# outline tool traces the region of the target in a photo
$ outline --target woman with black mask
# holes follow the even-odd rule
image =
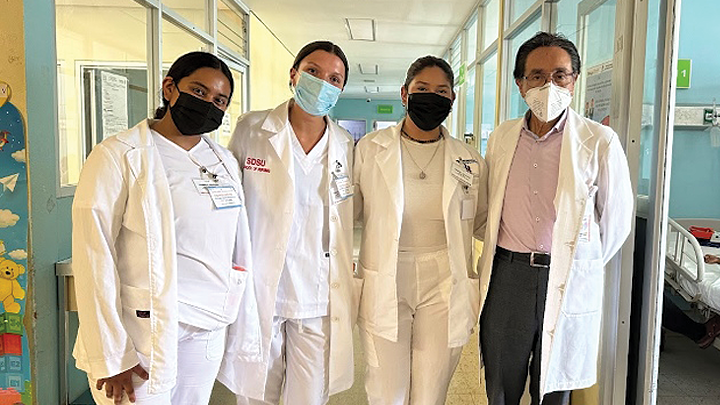
[[[227,325],[238,319],[246,321],[236,351],[248,350],[247,356],[259,356],[257,309],[251,275],[250,239],[237,160],[230,153],[205,135],[219,127],[232,95],[233,79],[228,66],[215,56],[204,52],[192,52],[178,58],[170,68],[162,84],[163,106],[156,112],[155,120],[145,120],[129,130],[108,138],[94,147],[83,168],[73,204],[73,261],[80,326],[74,352],[78,367],[87,372],[94,399],[99,404],[207,404],[224,352]]]
[[[396,126],[366,135],[357,145],[354,171],[356,215],[364,222],[358,269],[364,279],[359,318],[366,362],[366,389],[370,405],[444,404],[449,383],[459,360],[461,351],[478,319],[479,305],[479,283],[472,264],[473,238],[483,236],[487,206],[487,169],[484,161],[477,151],[461,141],[452,138],[441,124],[449,114],[455,97],[453,71],[444,60],[430,56],[417,59],[410,67],[400,93],[408,115]]]

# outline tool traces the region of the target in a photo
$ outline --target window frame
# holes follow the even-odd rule
[[[129,0],[144,8],[146,12],[146,62],[148,90],[148,111],[154,111],[160,104],[163,69],[168,67],[162,61],[162,24],[170,24],[208,45],[208,52],[215,54],[230,66],[244,75],[241,92],[243,113],[249,109],[249,80],[250,8],[239,0],[205,0],[207,23],[208,30],[191,22],[171,7],[158,0]],[[244,19],[247,28],[245,54],[240,54],[219,42],[217,30],[218,21],[217,7],[221,1]],[[85,101],[82,97],[78,100],[81,113],[80,117],[82,153],[81,167],[91,150],[98,142],[97,137],[85,130],[85,123],[88,118],[84,112]],[[58,132],[55,137],[56,141],[56,165],[57,169],[56,194],[58,198],[71,197],[75,194],[76,184],[62,184],[60,161],[65,157],[60,155],[62,148]],[[74,62],[89,66],[114,65],[112,66],[138,65],[138,63],[78,60]],[[74,79],[75,86],[82,86],[82,76]],[[66,103],[58,98],[63,95],[58,92],[57,106]],[[56,56],[56,63],[68,63]]]

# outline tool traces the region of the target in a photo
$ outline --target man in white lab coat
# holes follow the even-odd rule
[[[595,383],[602,311],[604,267],[620,248],[629,234],[633,212],[633,197],[626,158],[617,135],[612,129],[582,117],[569,107],[580,68],[580,58],[574,45],[562,36],[541,32],[519,47],[513,74],[520,92],[530,109],[523,117],[502,124],[490,135],[486,159],[489,169],[489,208],[483,255],[480,263],[481,299],[480,337],[488,397],[491,405],[519,404],[529,373],[532,404],[568,404],[570,390],[589,387]]]

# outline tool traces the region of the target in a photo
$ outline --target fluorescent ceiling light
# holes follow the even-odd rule
[[[347,29],[351,40],[375,41],[375,23],[373,19],[365,18],[346,18],[345,20]]]
[[[379,68],[377,64],[360,63],[359,65],[359,69],[361,74],[370,75],[375,75],[379,74]]]
[[[366,93],[379,93],[379,87],[377,86],[365,86],[365,89]]]

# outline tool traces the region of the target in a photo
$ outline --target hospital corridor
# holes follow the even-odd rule
[[[0,0],[0,405],[720,405],[720,49],[719,0]]]

